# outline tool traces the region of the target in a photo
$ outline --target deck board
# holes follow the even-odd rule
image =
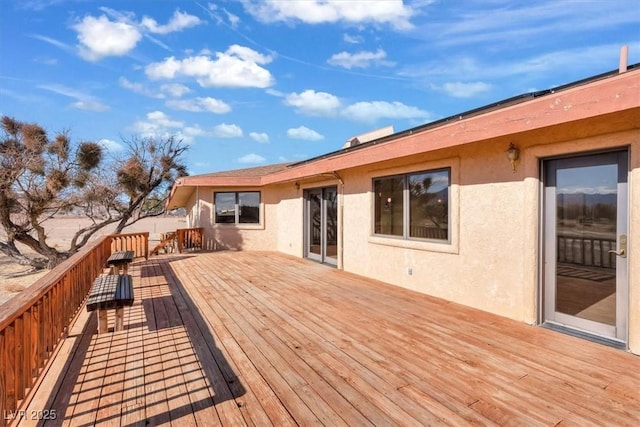
[[[409,291],[304,260],[270,252],[219,252],[163,255],[131,264],[136,299],[132,307],[125,308],[125,330],[97,336],[95,317],[81,314],[48,370],[60,378],[44,378],[30,396],[30,409],[56,409],[59,418],[43,425],[150,425],[199,426],[376,425],[636,425],[640,417],[640,358],[624,352]],[[24,419],[19,425],[37,425]]]

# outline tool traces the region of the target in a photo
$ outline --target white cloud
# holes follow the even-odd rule
[[[313,90],[306,90],[301,93],[292,93],[286,96],[284,100],[285,105],[292,106],[302,113],[317,116],[332,116],[336,114],[341,105],[340,100],[334,95],[324,92],[316,92]]]
[[[124,77],[120,77],[119,82],[120,86],[133,92],[141,95],[153,98],[157,98],[161,99],[165,97],[163,94],[153,90],[146,87],[140,83],[136,83],[130,81]]]
[[[135,22],[135,13],[127,11],[122,12],[105,6],[99,7],[99,11],[100,10],[109,17],[110,17],[114,20],[119,22],[123,22],[134,25],[138,25]]]
[[[304,126],[301,126],[297,128],[291,128],[287,130],[287,136],[292,139],[315,141],[323,140],[324,136],[317,132]]]
[[[285,93],[282,92],[271,88],[269,88],[265,90],[265,94],[266,93],[269,95],[276,97],[282,97],[282,98],[286,96]]]
[[[620,45],[614,44],[604,45],[590,46],[585,48],[569,49],[547,53],[526,59],[520,62],[514,62],[490,66],[486,64],[489,68],[488,72],[492,73],[493,76],[507,76],[516,74],[527,75],[545,74],[557,69],[568,68],[577,63],[585,63],[589,62],[592,66],[599,63],[605,69],[611,68],[611,64],[618,64],[619,52]],[[630,49],[640,48],[640,43],[634,43],[630,45]]]
[[[209,112],[217,114],[223,114],[231,111],[231,107],[224,102],[210,97],[197,97],[199,98],[181,100],[175,99],[166,101],[165,105],[174,109],[193,112]]]
[[[106,7],[99,8],[104,14],[98,17],[86,16],[71,27],[77,32],[79,54],[85,59],[94,62],[109,56],[123,56],[133,50],[145,34],[149,40],[170,51],[170,47],[150,35],[151,33],[164,35],[172,32],[181,31],[185,29],[202,23],[199,17],[180,11],[176,10],[167,24],[161,25],[154,19],[146,16],[138,23],[135,19],[135,14],[130,12],[122,12]],[[53,44],[57,41],[49,39],[45,41]]]
[[[187,124],[182,121],[173,119],[168,115],[161,111],[154,111],[146,114],[145,119],[136,121],[130,128],[134,132],[139,133],[142,137],[165,138],[172,136],[187,143],[191,143],[197,137],[232,138],[243,137],[243,131],[239,126],[232,124],[221,124],[212,128],[203,128],[197,124]]]
[[[232,28],[236,29],[239,23],[240,23],[240,19],[237,15],[233,14],[225,9],[223,9],[224,13],[225,13],[230,24]]]
[[[38,85],[39,88],[77,100],[69,105],[73,108],[84,110],[100,112],[106,111],[110,108],[97,100],[93,96],[65,86],[56,84],[49,85]]]
[[[109,110],[109,107],[97,101],[93,100],[85,99],[87,100],[80,100],[75,102],[71,104],[72,107],[77,109],[91,111],[99,112],[103,112]]]
[[[406,119],[426,119],[431,115],[427,112],[416,107],[408,106],[400,102],[373,101],[371,102],[358,102],[348,106],[342,111],[342,115],[351,119],[364,122],[374,122],[381,118]]]
[[[193,138],[184,136],[181,131],[185,125],[182,121],[173,120],[163,112],[159,111],[154,111],[146,114],[146,120],[138,120],[131,127],[134,132],[139,133],[142,137],[165,138],[174,134],[179,139],[182,139],[186,142],[190,142]]]
[[[328,0],[289,1],[273,0],[260,1],[254,0],[242,0],[245,10],[259,20],[265,22],[293,22],[298,21],[309,24],[314,24],[344,22],[350,24],[387,24],[396,29],[405,30],[413,27],[410,21],[415,12],[410,6],[404,4],[403,0],[362,0],[358,1]]]
[[[125,149],[124,145],[116,141],[115,141],[108,139],[102,139],[98,141],[98,144],[104,148],[109,151],[121,151]]]
[[[404,119],[427,119],[432,115],[428,112],[420,109],[416,107],[408,106],[400,102],[373,101],[371,102],[358,102],[347,106],[343,106],[339,98],[331,94],[324,92],[316,92],[313,90],[306,90],[301,93],[293,93],[286,95],[284,101],[285,105],[295,107],[298,112],[314,116],[333,116],[340,115],[349,119],[364,122],[374,122],[381,118]]]
[[[363,42],[364,40],[362,36],[356,35],[350,35],[345,33],[343,36],[343,40],[347,43],[352,44],[359,44]]]
[[[379,48],[376,52],[362,51],[353,54],[346,52],[342,52],[332,55],[327,61],[330,65],[339,66],[347,69],[356,68],[367,68],[374,64],[390,66],[394,63],[384,60],[386,57],[386,52]]]
[[[216,21],[216,23],[220,24],[225,22],[222,16],[218,11],[221,10],[224,14],[228,20],[228,24],[231,28],[236,29],[239,24],[241,20],[240,17],[230,12],[224,8],[220,8],[213,3],[209,3],[208,6],[207,11],[211,17]]]
[[[261,65],[271,62],[272,58],[267,55],[263,55],[249,48],[233,44],[226,52],[217,52],[215,60],[205,55],[193,56],[180,60],[172,56],[163,61],[150,64],[145,68],[146,75],[152,79],[171,79],[181,76],[194,77],[199,84],[204,87],[252,87],[265,88],[273,85],[273,78],[270,72]]]
[[[214,127],[213,136],[221,138],[238,138],[243,136],[243,132],[241,128],[234,124],[227,124],[223,123]]]
[[[262,133],[252,132],[248,134],[250,138],[259,143],[268,143],[269,141],[269,135],[266,133]]]
[[[182,84],[174,83],[164,84],[157,88],[151,88],[140,83],[133,82],[124,77],[120,77],[119,82],[120,86],[138,94],[152,98],[160,99],[164,99],[168,97],[178,98],[192,91],[188,87]],[[190,101],[195,106],[188,108],[183,105],[187,105],[187,101],[183,101],[183,104],[176,100],[168,101],[164,104],[175,109],[191,111],[206,111],[208,107],[214,109],[213,103],[208,100],[213,100],[213,98],[199,98]],[[224,109],[223,105],[218,105],[218,109]],[[228,112],[231,108],[227,106],[229,110],[223,112]],[[222,101],[217,101],[225,105]]]
[[[548,40],[543,35],[553,34],[562,39],[567,33],[586,34],[595,29],[613,28],[630,23],[637,24],[637,14],[630,13],[624,8],[611,8],[609,3],[595,1],[577,2],[539,1],[515,3],[506,7],[497,3],[485,2],[487,7],[471,8],[460,8],[458,14],[451,14],[448,20],[443,20],[437,23],[430,23],[431,33],[441,35],[440,42],[446,45],[457,45],[486,44],[490,42],[516,44],[521,43],[534,44]],[[580,13],[576,13],[575,4],[579,4]],[[498,21],[502,25],[494,25]]]
[[[203,136],[207,136],[211,134],[211,133],[203,129],[198,125],[194,125],[190,126],[186,126],[182,129],[181,133],[185,135],[187,137],[191,139],[194,137]]]
[[[614,43],[587,47],[552,51],[533,56],[501,61],[496,59],[484,60],[480,57],[464,56],[454,56],[444,61],[439,60],[427,63],[418,64],[412,69],[407,68],[400,74],[415,81],[424,81],[435,80],[446,81],[452,78],[452,70],[455,70],[455,76],[461,78],[471,76],[475,79],[497,82],[493,85],[517,81],[524,87],[532,86],[532,80],[544,76],[550,76],[554,70],[562,69],[573,70],[575,64],[588,63],[593,67],[601,69],[610,69],[612,64],[618,64],[620,46]],[[630,51],[640,51],[640,43],[630,43]],[[557,82],[557,84],[568,83],[564,79]],[[533,84],[537,86],[537,82]]]
[[[486,83],[482,82],[472,82],[468,83],[460,82],[448,82],[443,85],[442,89],[451,96],[459,98],[469,98],[474,96],[480,93],[490,90],[492,86]]]
[[[236,160],[240,163],[249,164],[258,164],[263,163],[267,160],[264,157],[254,153],[251,153],[241,157]]]
[[[108,56],[120,56],[125,55],[134,48],[142,36],[136,27],[125,22],[113,22],[103,15],[97,18],[90,16],[83,18],[80,22],[73,26],[73,29],[77,31],[77,36],[80,43],[79,48],[80,55],[85,59],[89,61],[97,61]]]
[[[183,29],[198,25],[203,22],[196,16],[176,10],[170,20],[166,25],[160,25],[152,18],[146,16],[141,20],[141,25],[152,33],[161,34],[165,34],[178,31],[182,31]]]
[[[191,91],[187,86],[181,84],[175,83],[165,84],[161,85],[160,90],[174,97],[180,97],[187,93]]]
[[[31,37],[40,40],[58,48],[64,51],[69,53],[73,53],[75,50],[73,46],[64,43],[50,37],[45,36],[37,34],[32,34]]]
[[[154,111],[147,114],[148,119],[166,127],[182,127],[184,123],[180,121],[172,120],[164,113],[160,111]]]

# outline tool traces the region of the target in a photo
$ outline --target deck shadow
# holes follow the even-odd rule
[[[145,321],[131,324],[125,326],[125,329],[134,329],[137,327],[147,327],[149,331],[157,331],[163,329],[185,326],[180,316],[169,316],[161,322],[153,322]],[[142,305],[145,315],[145,319],[149,319],[154,317],[155,308],[160,307],[168,307],[175,304],[173,296],[161,296],[159,297],[146,298],[142,301]]]
[[[157,276],[156,269],[153,265],[149,265],[147,261],[139,267],[140,274],[140,278],[148,278]],[[178,261],[184,259],[191,258],[195,256],[195,254],[190,255],[186,254],[182,255],[178,254],[171,257],[172,261]],[[172,255],[162,255],[167,257]],[[154,260],[158,260],[155,257]]]
[[[177,314],[181,321],[171,320],[167,323],[159,325],[155,324],[155,328],[164,327],[175,327],[178,323],[185,328],[190,339],[194,350],[208,379],[214,390],[216,404],[226,400],[235,399],[244,395],[246,391],[244,386],[221,350],[217,345],[217,338],[213,336],[209,328],[209,323],[203,316],[187,290],[174,271],[170,264],[186,257],[171,257],[154,261],[161,267],[171,291],[171,296],[164,296],[163,303],[167,303],[168,299],[172,300],[173,307],[177,308]],[[149,325],[150,330],[154,325]]]
[[[63,425],[65,411],[68,406],[73,394],[75,386],[80,376],[83,367],[83,363],[78,363],[78,359],[84,359],[92,344],[93,338],[93,331],[97,331],[97,316],[92,312],[91,314],[80,332],[67,336],[66,339],[75,338],[76,340],[73,344],[70,350],[58,377],[55,383],[51,388],[52,391],[48,398],[44,407],[51,413],[56,414],[53,419],[49,420],[42,419],[37,422],[36,426],[52,426]],[[85,310],[84,305],[79,310]]]
[[[117,423],[123,425],[155,425],[185,417],[192,417],[201,422],[208,417],[218,417],[216,406],[244,395],[246,390],[216,342],[197,306],[168,263],[189,257],[179,256],[146,260],[138,266],[141,276],[137,281],[136,303],[125,311],[125,331],[96,335],[97,323],[95,314],[90,315],[68,354],[64,356],[62,372],[47,399],[47,408],[56,410],[59,419],[37,424],[52,426],[78,422],[82,425],[95,425],[105,423]],[[108,372],[120,372],[114,375]]]

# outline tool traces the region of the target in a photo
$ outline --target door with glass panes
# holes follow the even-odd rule
[[[543,320],[553,326],[559,326],[597,337],[626,343],[628,311],[628,264],[627,251],[628,241],[627,224],[628,194],[627,190],[628,160],[628,150],[590,154],[546,160],[544,164],[544,257]]]
[[[333,265],[337,265],[338,236],[337,213],[338,194],[336,187],[324,187],[305,190],[305,256],[316,261]]]

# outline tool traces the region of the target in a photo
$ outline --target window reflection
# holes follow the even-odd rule
[[[260,223],[260,192],[217,192],[214,194],[215,214],[215,223]]]
[[[375,222],[374,233],[381,234],[403,236],[403,195],[404,181],[402,177],[391,177],[378,179],[374,181],[375,203]]]
[[[259,223],[260,219],[259,211],[260,201],[260,193],[256,192],[239,192],[238,197],[239,223]]]
[[[411,237],[437,239],[448,239],[448,200],[449,172],[446,170],[409,175],[409,182],[410,207],[409,218],[410,226],[409,235]]]
[[[219,192],[215,194],[214,202],[215,204],[215,223],[235,223],[235,193],[227,192]]]
[[[408,238],[448,240],[449,216],[449,203],[450,169],[442,169],[422,172],[392,177],[379,178],[374,180],[375,203],[375,211],[374,234],[401,236]],[[407,230],[404,229],[404,223],[408,224]]]

